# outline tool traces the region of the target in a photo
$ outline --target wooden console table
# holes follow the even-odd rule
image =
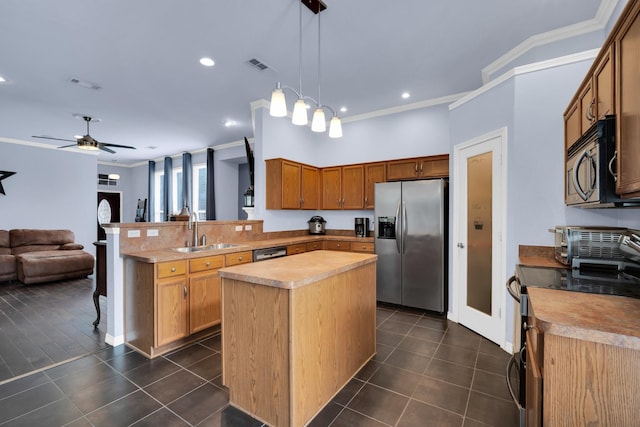
[[[97,318],[93,323],[94,327],[97,327],[100,321],[101,315],[99,300],[100,295],[107,297],[106,282],[106,249],[107,241],[101,240],[93,243],[96,247],[96,275],[95,273],[96,288],[93,294],[93,299],[97,314]]]

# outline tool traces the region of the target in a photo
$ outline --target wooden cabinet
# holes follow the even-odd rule
[[[230,266],[252,262],[252,251],[242,251],[244,252],[239,252],[228,254],[224,256],[225,260],[225,266]]]
[[[566,157],[567,151],[580,137],[582,133],[580,110],[578,107],[578,102],[577,100],[571,104],[564,114],[565,130],[565,164],[566,162]]]
[[[616,101],[617,127],[616,143],[617,153],[616,163],[617,169],[616,193],[624,197],[640,197],[640,77],[640,14],[640,2],[632,1],[627,6],[628,14],[624,15],[620,29],[615,38]]]
[[[595,70],[593,78],[594,98],[594,109],[593,114],[596,119],[601,119],[608,115],[614,114],[615,110],[614,98],[615,89],[614,80],[614,46],[612,45],[607,49],[605,54],[601,57]]]
[[[386,163],[373,163],[364,165],[364,181],[365,185],[364,192],[364,209],[374,209],[375,205],[375,183],[386,182]]]
[[[298,244],[290,245],[287,246],[287,255],[293,255],[303,253],[307,251],[307,245],[303,243],[302,244]]]
[[[526,427],[542,427],[543,380],[541,368],[542,355],[543,353],[542,346],[538,345],[538,335],[535,331],[530,329],[526,333],[526,362],[526,402],[525,406],[526,414]],[[540,334],[540,339],[544,336]]]
[[[596,118],[594,111],[595,107],[594,108],[595,100],[594,102],[592,83],[590,79],[586,84],[582,90],[579,97],[580,112],[581,126],[581,133],[583,133],[595,122]]]
[[[155,346],[158,347],[185,337],[189,334],[188,325],[188,303],[187,301],[188,293],[187,283],[185,275],[177,278],[159,280],[156,285],[157,291],[157,303],[155,315],[156,327],[156,333]]]
[[[307,252],[316,250],[320,250],[325,249],[324,242],[320,241],[316,241],[312,242],[308,242],[306,245],[306,250]]]
[[[322,177],[322,209],[363,209],[364,205],[364,165],[350,165],[347,166],[323,168],[321,173]]]
[[[419,158],[415,158],[398,160],[386,162],[387,167],[386,172],[386,177],[387,181],[407,180],[431,178],[444,177],[448,177],[449,171],[449,155],[441,155]]]
[[[144,262],[125,257],[125,340],[129,346],[152,358],[209,334],[211,328],[221,323],[221,282],[218,272],[220,267],[252,262],[252,251],[244,251],[222,255],[212,255],[195,258],[155,263]]]
[[[366,242],[351,242],[350,245],[350,249],[352,252],[373,253],[374,253],[374,243]]]
[[[283,159],[271,159],[266,161],[266,185],[267,191],[266,204],[267,209],[318,209],[320,189],[318,168],[311,166]]]
[[[327,250],[342,251],[351,251],[351,243],[347,241],[343,241],[327,240],[325,243],[325,247]]]
[[[224,257],[221,255],[193,259],[189,260],[189,333],[192,334],[207,329],[220,323],[221,319],[221,286],[218,271],[224,264]]]

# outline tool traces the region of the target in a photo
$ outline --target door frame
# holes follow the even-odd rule
[[[118,194],[119,198],[119,209],[120,223],[125,222],[123,216],[124,209],[123,202],[123,191],[114,191],[104,190],[98,189],[96,195],[96,201],[99,196],[100,193],[103,193]],[[96,210],[97,208],[97,203],[96,205]],[[96,240],[97,238],[99,236],[96,236]],[[97,211],[96,214],[97,216]]]
[[[505,270],[506,260],[507,212],[507,144],[508,131],[507,127],[502,127],[461,143],[453,147],[453,185],[452,252],[452,308],[449,318],[454,321],[459,323],[461,307],[459,300],[462,292],[462,286],[467,284],[459,267],[466,258],[458,248],[456,243],[461,241],[462,230],[458,227],[463,213],[455,206],[461,206],[461,200],[468,195],[462,192],[466,185],[462,184],[461,171],[462,152],[472,147],[481,145],[497,138],[500,139],[499,148],[500,152],[498,158],[499,164],[498,169],[501,176],[499,181],[493,181],[493,186],[498,185],[498,198],[493,200],[493,212],[492,224],[494,231],[494,238],[492,242],[492,274],[493,280],[492,291],[497,292],[498,310],[498,316],[501,320],[501,327],[497,335],[497,344],[507,351],[511,351],[506,342],[506,332],[507,322],[510,317],[506,312],[506,293],[504,284],[506,280]]]

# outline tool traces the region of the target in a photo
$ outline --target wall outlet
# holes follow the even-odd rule
[[[235,227],[235,231],[242,231],[243,229],[242,225],[236,225]]]
[[[160,234],[159,233],[157,229],[148,229],[146,234],[148,238],[149,237],[156,237]]]
[[[252,225],[248,224],[247,223],[244,227],[244,230],[247,231],[251,231],[252,229]]]
[[[127,237],[132,238],[136,237],[140,237],[140,230],[128,230],[127,235]]]

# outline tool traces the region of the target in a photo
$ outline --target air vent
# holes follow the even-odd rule
[[[100,90],[101,86],[91,82],[78,79],[79,78],[72,78],[68,80],[70,83],[75,84],[84,88],[95,90]]]
[[[116,179],[111,179],[108,174],[98,174],[98,185],[117,186],[118,184],[118,180]]]
[[[269,68],[267,65],[255,58],[253,58],[249,60],[248,59],[247,63],[252,66],[256,68],[260,71],[263,71]]]

